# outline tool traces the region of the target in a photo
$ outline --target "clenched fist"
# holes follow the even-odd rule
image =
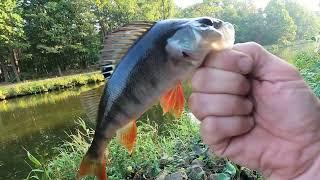
[[[235,162],[253,169],[260,170],[267,179],[283,180],[290,179],[320,179],[320,102],[305,83],[297,70],[290,64],[268,52],[256,43],[235,44],[232,49],[209,55],[203,66],[197,70],[192,80],[193,93],[190,97],[189,102],[192,112],[201,122],[201,134],[204,141],[215,154],[229,158]]]

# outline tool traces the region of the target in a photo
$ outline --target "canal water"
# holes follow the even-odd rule
[[[86,115],[86,111],[83,106],[84,104],[80,97],[81,94],[89,90],[93,90],[98,93],[101,93],[103,85],[95,85],[93,86],[84,86],[80,88],[69,89],[65,91],[53,92],[45,94],[35,95],[12,99],[5,101],[0,101],[0,179],[20,180],[27,176],[31,169],[28,164],[29,162],[27,158],[26,150],[44,162],[55,156],[56,152],[54,148],[60,146],[64,141],[69,140],[68,134],[74,132],[77,127],[76,122],[80,118],[86,121],[89,126],[93,126],[95,121],[89,121]],[[91,102],[96,104],[99,102]]]

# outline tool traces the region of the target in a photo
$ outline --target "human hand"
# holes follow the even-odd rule
[[[193,93],[190,97],[189,102],[192,112],[201,122],[201,134],[204,141],[215,154],[228,158],[237,163],[253,169],[260,170],[267,179],[320,179],[320,103],[293,66],[268,52],[256,43],[235,44],[233,49],[209,55],[204,64],[194,75],[192,82]]]

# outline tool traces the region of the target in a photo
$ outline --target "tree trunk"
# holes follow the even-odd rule
[[[58,69],[59,76],[62,76],[62,73],[61,68],[58,64],[57,66],[57,70]]]
[[[107,34],[105,25],[102,20],[99,20],[99,24],[101,29],[102,35],[102,42],[104,42],[104,40]]]
[[[16,78],[17,82],[20,82],[21,80],[19,74],[19,70],[20,72],[18,65],[18,60],[17,53],[15,49],[13,49],[12,52],[12,57],[10,59],[12,67],[13,70]]]
[[[5,64],[0,61],[0,68],[3,75],[4,79],[6,83],[9,82],[9,75],[6,67]]]

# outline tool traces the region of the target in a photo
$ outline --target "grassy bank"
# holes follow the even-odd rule
[[[72,87],[80,86],[104,81],[104,79],[102,75],[98,72],[92,72],[94,73],[89,73],[81,74],[66,76],[35,81],[29,81],[15,84],[9,85],[0,86],[0,100],[1,100],[22,96],[41,93],[69,88]]]
[[[146,121],[138,121],[138,139],[134,153],[130,156],[124,148],[118,143],[116,139],[112,140],[108,147],[109,152],[107,169],[108,175],[110,180],[131,179],[177,179],[181,178],[198,179],[207,179],[214,176],[220,179],[239,179],[241,177],[261,178],[256,173],[245,168],[241,168],[226,160],[217,157],[208,151],[207,146],[202,143],[199,133],[199,127],[195,122],[190,119],[189,115],[185,114],[180,120],[174,120],[173,123],[160,125],[164,131],[159,131],[160,127],[147,119]],[[87,128],[84,122],[80,121],[80,127],[77,134],[70,135],[71,139],[62,146],[56,149],[60,152],[58,156],[46,164],[42,164],[29,154],[29,158],[33,162],[31,166],[34,168],[27,179],[32,179],[31,176],[36,176],[40,179],[73,179],[83,155],[87,149],[92,136],[93,131]]]
[[[71,97],[80,96],[82,92],[85,92],[94,88],[97,88],[104,85],[100,83],[101,84],[95,84],[86,86],[82,86],[78,88],[72,88],[65,91],[58,91],[40,95],[42,96],[29,96],[24,98],[20,98],[15,101],[17,103],[11,103],[13,102],[12,100],[9,104],[8,101],[0,101],[0,106],[1,112],[5,112],[14,111],[17,109],[35,108],[44,104],[51,104],[55,103],[59,101],[62,101]]]

